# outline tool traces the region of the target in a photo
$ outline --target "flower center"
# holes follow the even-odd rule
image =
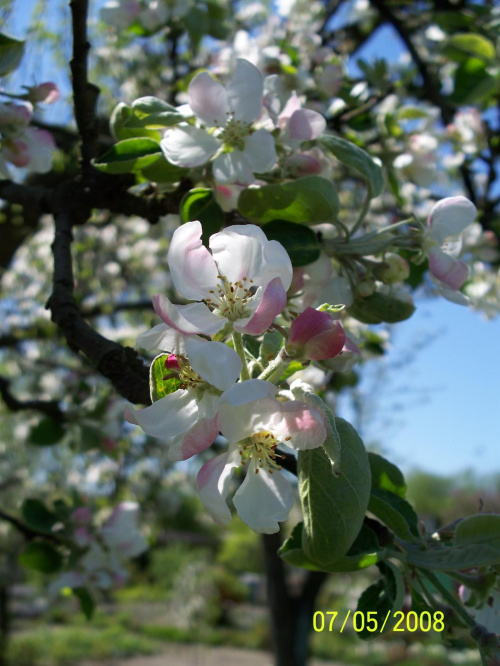
[[[244,139],[250,135],[250,124],[240,120],[236,120],[232,115],[228,120],[225,127],[218,137],[222,142],[232,148],[236,148],[243,151],[244,147]]]
[[[206,304],[217,314],[224,317],[232,322],[250,315],[250,310],[247,306],[247,302],[251,299],[257,288],[253,284],[253,279],[249,279],[245,277],[233,284],[224,275],[218,275],[219,283],[216,294],[214,289],[208,292],[214,296],[205,299]]]
[[[178,355],[177,360],[180,368],[179,377],[180,382],[179,389],[196,389],[203,385],[207,384],[191,367],[186,359]]]
[[[241,456],[241,465],[245,465],[253,458],[256,464],[255,473],[259,473],[259,469],[266,469],[272,475],[275,470],[280,471],[282,467],[276,462],[276,458],[285,458],[276,453],[277,441],[273,434],[268,431],[261,431],[245,439],[239,452]]]

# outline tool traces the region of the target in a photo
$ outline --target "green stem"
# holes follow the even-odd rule
[[[245,350],[243,344],[242,334],[235,331],[232,333],[232,337],[235,351],[237,352],[242,362],[242,368],[240,376],[241,381],[249,380],[250,377],[246,360]]]
[[[363,222],[369,209],[371,198],[370,194],[370,190],[367,190],[365,197],[364,203],[360,215],[357,220],[353,227],[350,229],[350,233],[349,237],[351,236],[359,229]]]
[[[268,381],[272,383],[276,383],[280,378],[282,374],[284,369],[289,365],[291,359],[287,355],[285,359],[283,356],[283,348],[278,355],[259,376],[259,379]]]
[[[425,577],[440,593],[449,605],[464,622],[471,629],[475,628],[476,624],[474,620],[465,610],[452,594],[447,590],[434,573],[426,570],[420,570],[421,575]]]

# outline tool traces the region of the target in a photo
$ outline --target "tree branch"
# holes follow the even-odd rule
[[[96,105],[100,91],[98,87],[88,81],[88,74],[87,61],[90,45],[87,39],[87,26],[88,0],[71,0],[70,5],[72,20],[73,46],[73,54],[70,63],[72,79],[75,118],[82,142],[82,168],[84,177],[91,177],[93,172],[90,162],[95,157],[99,130],[99,124],[96,114]]]
[[[31,410],[36,410],[44,413],[53,418],[60,420],[64,419],[64,414],[61,410],[57,401],[49,401],[33,400],[21,401],[14,397],[9,389],[9,381],[2,377],[0,377],[0,393],[6,406],[12,411]]]
[[[71,250],[72,230],[71,208],[63,203],[55,213],[55,237],[52,246],[54,261],[53,291],[46,307],[51,310],[52,320],[62,331],[71,349],[76,352],[83,352],[92,365],[115,386],[118,392],[133,403],[149,404],[149,371],[139,358],[134,350],[109,340],[97,332],[85,321],[76,304],[73,291],[74,287]]]

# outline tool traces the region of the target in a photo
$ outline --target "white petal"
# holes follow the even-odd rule
[[[172,462],[186,460],[211,446],[219,434],[219,430],[217,424],[217,420],[214,415],[212,418],[201,418],[185,433],[167,442],[168,446],[167,459]]]
[[[322,115],[310,109],[297,109],[292,115],[288,121],[287,128],[287,136],[293,140],[303,141],[315,139],[322,134],[326,127],[326,121]]]
[[[297,401],[291,401],[283,404],[282,407],[283,419],[273,431],[273,433],[277,439],[294,449],[304,450],[309,449],[316,448],[324,442],[327,434],[322,416],[318,410],[310,408],[304,403]]]
[[[165,440],[179,435],[188,431],[196,422],[198,415],[198,409],[197,402],[192,391],[180,389],[168,395],[145,408],[137,410],[128,406],[129,414],[134,420],[148,435]]]
[[[282,421],[282,413],[281,404],[273,398],[267,397],[242,403],[237,406],[227,403],[222,395],[219,407],[218,418],[218,426],[223,435],[231,442],[238,442],[259,432],[271,431]],[[233,391],[233,398],[236,387],[241,387],[238,398],[250,398],[255,391],[248,391],[244,386],[254,380],[250,380],[235,385],[228,391]]]
[[[257,379],[253,379],[234,385],[225,391],[221,397],[222,400],[230,405],[239,406],[252,401],[275,396],[277,389],[274,385],[269,382]]]
[[[242,366],[241,360],[236,352],[224,343],[203,340],[199,338],[186,338],[186,348],[190,364],[193,369],[198,375],[217,388],[223,391],[231,386],[238,379]]]
[[[459,196],[455,197],[448,197],[437,202],[432,209],[429,219],[431,227],[429,235],[441,245],[447,238],[457,236],[467,227],[474,222],[477,214],[477,210],[473,203],[464,197]]]
[[[177,290],[186,298],[194,300],[201,300],[210,296],[209,290],[215,288],[218,282],[218,272],[217,267],[211,254],[201,241],[202,231],[202,224],[198,221],[190,221],[180,226],[173,234],[167,255],[167,259],[173,282]]]
[[[155,326],[151,329],[139,335],[136,340],[135,349],[141,348],[149,351],[154,350],[159,350],[169,352],[178,355],[186,355],[185,338],[183,334],[163,323]]]
[[[188,335],[196,334],[213,335],[222,329],[226,322],[224,318],[218,316],[212,313],[204,303],[193,303],[186,305],[174,305],[164,295],[155,295],[152,300],[156,312],[166,324],[174,328],[181,333]]]
[[[214,258],[221,272],[233,283],[246,277],[255,281],[255,286],[261,286],[265,288],[270,281],[277,277],[281,280],[286,291],[289,287],[293,276],[293,271],[290,259],[284,247],[276,241],[268,241],[262,229],[254,225],[233,225],[210,237],[209,244]]]
[[[216,181],[223,184],[229,184],[236,183],[242,185],[248,185],[254,182],[255,178],[249,162],[245,155],[241,151],[236,149],[232,152],[219,155],[213,162],[213,176]]]
[[[226,91],[222,85],[216,81],[206,72],[201,72],[195,76],[189,84],[188,91],[189,104],[196,115],[206,126],[210,127],[219,126],[223,127],[226,123],[228,118],[227,113],[229,109]]]
[[[229,107],[234,113],[235,119],[250,123],[260,116],[262,106],[263,88],[263,79],[258,69],[247,60],[238,58],[235,71],[226,89]]]
[[[267,131],[263,129],[259,129],[244,140],[244,154],[248,161],[253,172],[264,173],[272,169],[276,162],[276,155],[275,142],[273,136]]]
[[[213,156],[220,146],[220,141],[202,129],[194,127],[188,124],[182,125],[172,129],[167,129],[160,143],[160,146],[167,160],[173,165],[187,168],[199,166],[204,164]]]
[[[215,521],[220,524],[224,525],[230,522],[231,518],[231,514],[226,502],[226,498],[234,469],[238,466],[239,458],[235,456],[233,451],[216,457],[207,462],[200,470],[197,477],[196,484],[197,490],[205,507]]]
[[[270,534],[279,531],[279,523],[287,519],[294,502],[294,495],[290,483],[279,473],[275,472],[271,474],[265,470],[261,470],[256,474],[253,458],[245,480],[234,496],[234,504],[240,518],[244,522],[256,532]]]

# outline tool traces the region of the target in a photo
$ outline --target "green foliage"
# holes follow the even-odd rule
[[[134,101],[131,108],[132,112],[124,124],[125,128],[134,129],[140,129],[157,130],[176,125],[183,121],[184,117],[174,107],[160,99],[150,96],[140,98]]]
[[[51,511],[48,510],[42,502],[36,499],[26,499],[23,503],[21,511],[24,520],[28,527],[38,531],[50,533],[54,525],[58,520],[57,515]]]
[[[65,427],[58,421],[49,417],[43,419],[35,426],[30,431],[29,440],[31,444],[41,447],[52,446],[60,442],[66,433]]]
[[[406,494],[407,486],[403,475],[399,468],[378,454],[369,451],[368,455],[370,466],[372,482],[372,489],[377,489],[391,492],[403,498]]]
[[[470,57],[479,58],[487,62],[492,61],[495,57],[496,53],[494,44],[488,39],[482,35],[469,32],[464,33],[457,33],[448,38],[444,48],[445,55],[451,59],[457,61],[463,61]]]
[[[134,128],[127,125],[127,121],[136,117],[132,108],[121,101],[113,110],[110,120],[110,127],[113,137],[117,140],[124,140],[139,137],[148,137],[156,141],[160,141],[160,133],[155,130],[150,130],[143,127]]]
[[[39,541],[35,541],[27,544],[23,551],[19,556],[19,563],[27,568],[47,574],[55,573],[62,567],[63,559],[61,555],[53,546],[46,542]]]
[[[367,183],[368,189],[371,197],[378,196],[383,191],[384,183],[384,179],[381,166],[366,152],[351,142],[341,138],[328,135],[329,136],[322,136],[320,140],[323,145],[335,155],[341,162],[354,169],[364,177]]]
[[[362,441],[352,426],[342,419],[336,417],[335,422],[342,446],[342,462],[339,475],[335,476],[332,470],[331,463],[323,448],[299,451],[298,464],[299,489],[304,517],[304,529],[302,537],[302,546],[305,554],[314,564],[323,567],[332,564],[347,552],[359,533],[368,505],[370,489],[370,471],[367,454]]]
[[[93,166],[100,171],[110,174],[120,174],[138,172],[151,165],[157,161],[162,155],[159,143],[153,139],[140,137],[122,140],[117,143],[101,157],[93,161]]]
[[[6,76],[17,69],[23,57],[25,48],[25,41],[14,38],[4,33],[0,33],[0,77]]]
[[[216,561],[234,572],[248,572],[261,573],[263,570],[263,566],[261,544],[259,535],[250,530],[242,521],[235,517],[231,523],[230,527],[221,544],[216,557]]]
[[[362,594],[358,602],[356,610],[361,612],[366,619],[364,629],[356,634],[362,639],[366,640],[378,638],[381,633],[388,633],[399,618],[393,614],[402,609],[405,595],[405,586],[403,577],[398,567],[388,560],[377,564],[383,578],[372,585]],[[367,621],[371,616],[367,613],[376,613],[377,631],[369,631],[368,626],[374,629],[374,624]],[[387,617],[387,623],[383,623]]]
[[[225,220],[225,214],[219,205],[216,201],[212,190],[207,188],[194,188],[187,193],[183,198],[180,205],[180,214],[182,222],[197,220],[201,223],[203,231],[202,236],[202,241],[206,247],[208,245],[209,237],[220,230],[224,226]]]
[[[357,298],[351,306],[347,310],[350,315],[362,322],[367,324],[394,323],[406,320],[411,317],[416,308],[413,304],[379,292],[377,292],[363,299]]]
[[[180,381],[177,377],[167,378],[169,371],[165,366],[165,362],[170,354],[162,353],[153,360],[150,367],[150,393],[152,402],[155,402],[178,390],[180,385]]]
[[[262,223],[278,220],[308,224],[314,224],[322,222],[335,222],[339,209],[339,201],[335,188],[331,182],[318,176],[308,176],[285,184],[268,185],[258,188],[246,188],[240,195],[238,201],[238,210],[244,216]]]
[[[73,593],[79,600],[81,609],[83,613],[88,620],[92,619],[93,614],[95,609],[95,602],[87,589],[83,587],[73,588]]]
[[[183,543],[174,543],[164,548],[154,549],[151,553],[151,563],[149,569],[149,575],[152,581],[155,585],[160,586],[165,590],[172,591],[176,580],[184,575],[183,572],[186,567],[193,563],[211,561],[211,553],[205,548],[195,548]]]
[[[400,496],[386,490],[372,489],[368,508],[370,512],[376,516],[384,523],[400,538],[409,541],[420,541],[418,529],[418,518],[410,504]]]
[[[263,225],[262,228],[268,240],[276,240],[285,248],[290,257],[293,267],[300,267],[312,263],[318,259],[320,255],[320,246],[316,235],[313,230],[304,225],[283,220],[274,220]]]

